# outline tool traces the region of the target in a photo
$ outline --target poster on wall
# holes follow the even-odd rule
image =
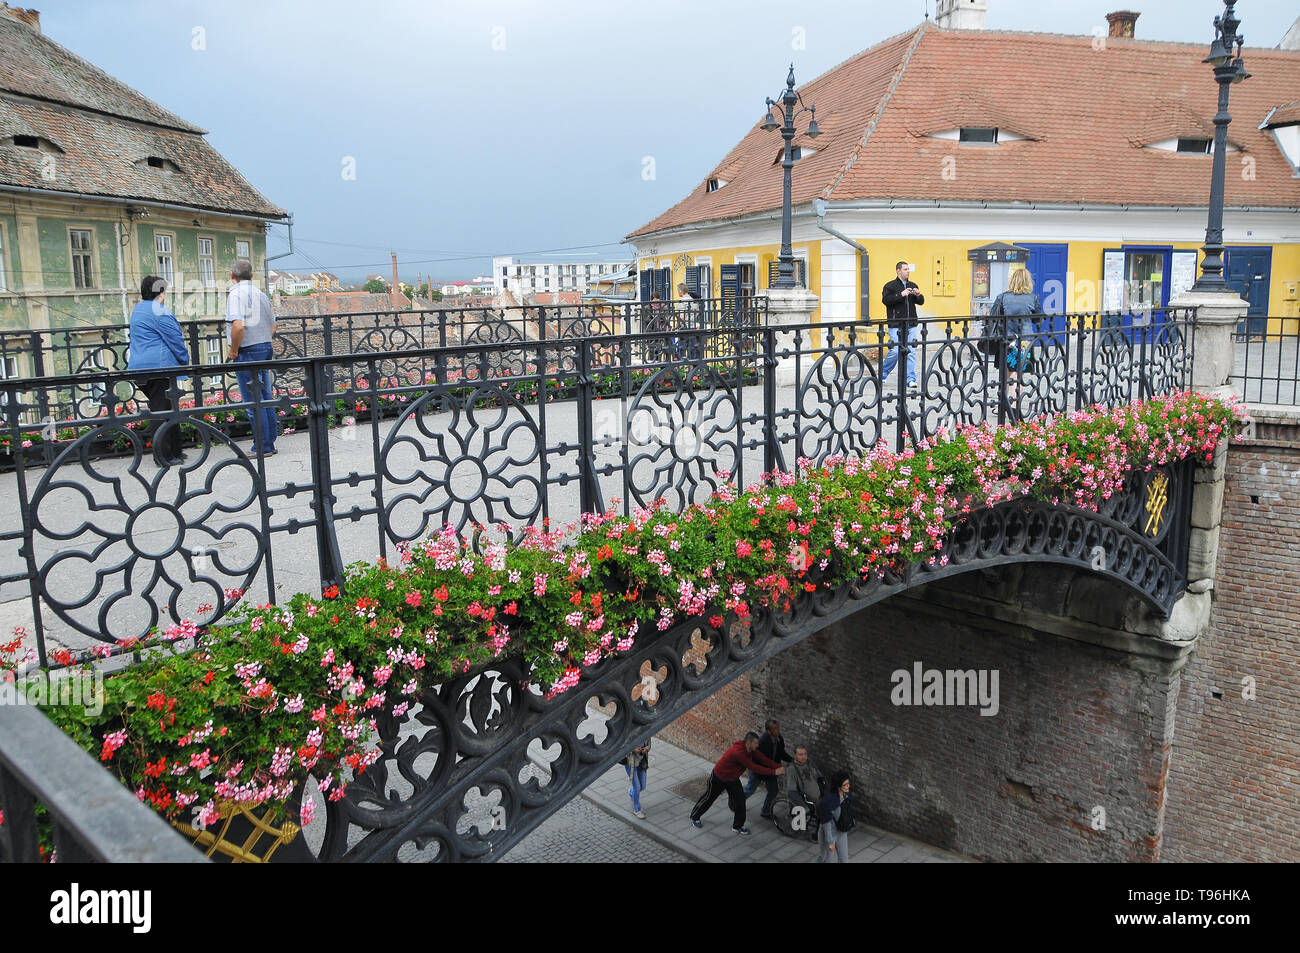
[[[1103,257],[1102,311],[1121,311],[1124,307],[1125,273],[1124,275],[1125,255],[1123,251],[1105,251]]]
[[[1170,300],[1191,289],[1196,281],[1197,251],[1175,251],[1172,255],[1170,286]]]

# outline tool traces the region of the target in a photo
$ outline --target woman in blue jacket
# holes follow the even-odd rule
[[[146,276],[141,283],[141,300],[133,309],[130,319],[130,336],[128,370],[135,372],[190,365],[191,358],[179,324],[175,316],[165,308],[166,282],[157,276]],[[167,426],[164,417],[154,427],[154,449],[156,458],[164,465],[177,465],[185,460],[181,452],[179,422]],[[174,378],[170,376],[142,376],[137,376],[137,384],[148,400],[149,411],[156,413],[172,411],[174,407],[169,394]],[[185,377],[175,377],[178,382]]]
[[[1033,293],[1033,277],[1027,269],[1019,269],[1011,274],[1007,291],[998,296],[990,310],[990,315],[997,338],[995,351],[997,359],[1007,366],[1007,399],[1006,416],[1009,423],[1019,423],[1021,418],[1020,397],[1020,385],[1029,365],[1031,346],[1037,331],[1037,318],[1043,314],[1039,297]]]

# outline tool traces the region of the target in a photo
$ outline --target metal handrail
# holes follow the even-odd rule
[[[38,802],[48,811],[58,862],[198,863],[208,861],[181,834],[141,802],[36,708],[26,704],[0,704],[0,808],[5,814],[0,829],[0,862],[40,862],[42,858],[36,807]]]

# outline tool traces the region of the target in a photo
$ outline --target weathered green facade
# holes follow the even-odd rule
[[[0,339],[7,343],[1,377],[34,373],[34,360],[19,338],[29,332],[126,324],[144,275],[160,275],[170,282],[168,304],[181,320],[221,317],[232,264],[241,256],[252,261],[255,281],[261,285],[265,267],[267,224],[288,218],[204,140],[204,130],[171,113],[43,36],[37,11],[0,7]]]

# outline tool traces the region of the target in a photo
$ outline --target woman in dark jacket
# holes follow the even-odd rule
[[[835,776],[831,789],[819,802],[818,816],[820,823],[818,838],[820,849],[818,862],[825,863],[829,862],[848,863],[848,847],[847,832],[852,823],[852,804],[850,794],[851,783],[847,774],[842,773]]]

